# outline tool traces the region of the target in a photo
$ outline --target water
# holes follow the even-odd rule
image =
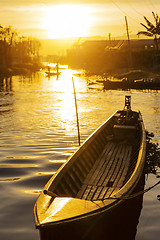
[[[0,196],[1,201],[0,208],[0,239],[5,240],[32,240],[39,239],[39,232],[35,229],[33,212],[33,208],[39,193],[47,181],[74,151],[78,146],[76,122],[76,116],[72,83],[72,76],[74,77],[77,93],[81,138],[81,142],[85,140],[89,135],[93,131],[115,111],[122,108],[124,104],[124,96],[129,93],[132,97],[132,109],[137,110],[141,110],[147,131],[155,133],[154,141],[160,143],[160,92],[136,91],[103,91],[101,86],[97,90],[95,85],[88,85],[88,79],[78,72],[63,66],[59,80],[54,76],[46,79],[44,72],[38,73],[29,77],[16,76],[11,79],[0,79],[0,165]],[[138,228],[136,236],[136,240],[158,240],[160,235],[160,203],[157,199],[157,195],[160,194],[159,185],[144,195],[143,202],[143,206],[139,220]],[[145,188],[152,185],[159,180],[153,175],[150,175],[146,182]],[[91,77],[91,81],[96,78]]]

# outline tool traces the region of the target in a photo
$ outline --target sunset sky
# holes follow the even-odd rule
[[[58,39],[56,38],[73,37],[96,36],[104,36],[108,37],[109,32],[113,37],[122,36],[126,37],[125,20],[125,16],[127,16],[129,27],[130,35],[135,35],[140,30],[144,28],[140,25],[140,21],[144,23],[143,15],[144,15],[153,22],[152,11],[159,14],[160,14],[160,0],[112,0],[101,0],[97,1],[83,0],[76,1],[54,0],[41,0],[43,1],[35,0],[0,0],[0,25],[5,26],[11,25],[21,34],[27,36],[33,36],[42,39],[49,38]]]

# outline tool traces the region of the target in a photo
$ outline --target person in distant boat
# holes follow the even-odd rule
[[[50,66],[48,66],[48,71],[50,74]]]
[[[59,67],[58,62],[56,66],[57,72],[58,74],[59,71]]]

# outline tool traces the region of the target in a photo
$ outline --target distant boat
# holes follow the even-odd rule
[[[48,76],[46,77],[54,76],[58,76],[62,73],[60,72],[59,71],[59,65],[57,62],[56,67],[56,71],[51,71],[51,69],[49,65],[48,67],[48,71],[47,71],[44,73]]]
[[[58,76],[62,73],[61,72],[57,72],[47,71],[44,73],[48,76]]]
[[[85,239],[85,237],[91,229],[96,228],[96,224],[103,218],[107,219],[109,226],[110,218],[116,217],[115,211],[130,197],[137,186],[143,172],[145,160],[146,148],[146,134],[141,113],[136,111],[132,111],[130,105],[130,96],[126,96],[124,109],[117,111],[96,130],[89,137],[65,163],[48,182],[41,193],[35,205],[34,210],[35,220],[36,226],[40,231],[41,240],[62,239]],[[104,227],[107,228],[107,221]]]
[[[141,80],[136,80],[132,82],[124,80],[118,81],[114,81],[106,80],[108,81],[103,81],[104,87],[104,89],[109,90],[124,89],[122,90],[132,89],[143,90],[143,89],[160,90],[160,81],[155,81],[151,79],[150,80],[140,79]]]

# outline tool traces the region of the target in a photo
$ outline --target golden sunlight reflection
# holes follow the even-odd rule
[[[54,163],[65,163],[66,161],[67,160],[63,160],[57,159],[59,160],[49,160],[49,162]]]
[[[49,6],[51,7],[45,9],[45,15],[43,19],[42,20],[42,25],[48,32],[48,36],[55,39],[60,38],[81,37],[87,36],[89,31],[89,28],[93,20],[90,14],[91,9],[88,7],[83,5],[69,4],[61,4],[63,5]]]
[[[41,190],[23,190],[24,193],[33,195],[36,194],[40,194],[41,192]]]
[[[60,75],[58,79],[58,81],[52,81],[52,88],[58,92],[60,101],[60,107],[59,116],[61,120],[59,123],[62,126],[60,127],[64,127],[70,134],[73,134],[73,129],[75,129],[76,117],[75,107],[75,103],[73,91],[73,87],[72,78],[73,74],[76,72],[70,69],[64,69],[66,70],[62,70]],[[77,92],[81,91],[82,87],[78,77],[75,76],[74,79],[76,91]]]
[[[16,168],[31,168],[38,167],[38,165],[36,164],[16,164]],[[0,167],[6,167],[15,168],[15,164],[14,163],[12,164],[0,164]]]
[[[54,172],[37,172],[36,175],[54,175],[56,173]]]

